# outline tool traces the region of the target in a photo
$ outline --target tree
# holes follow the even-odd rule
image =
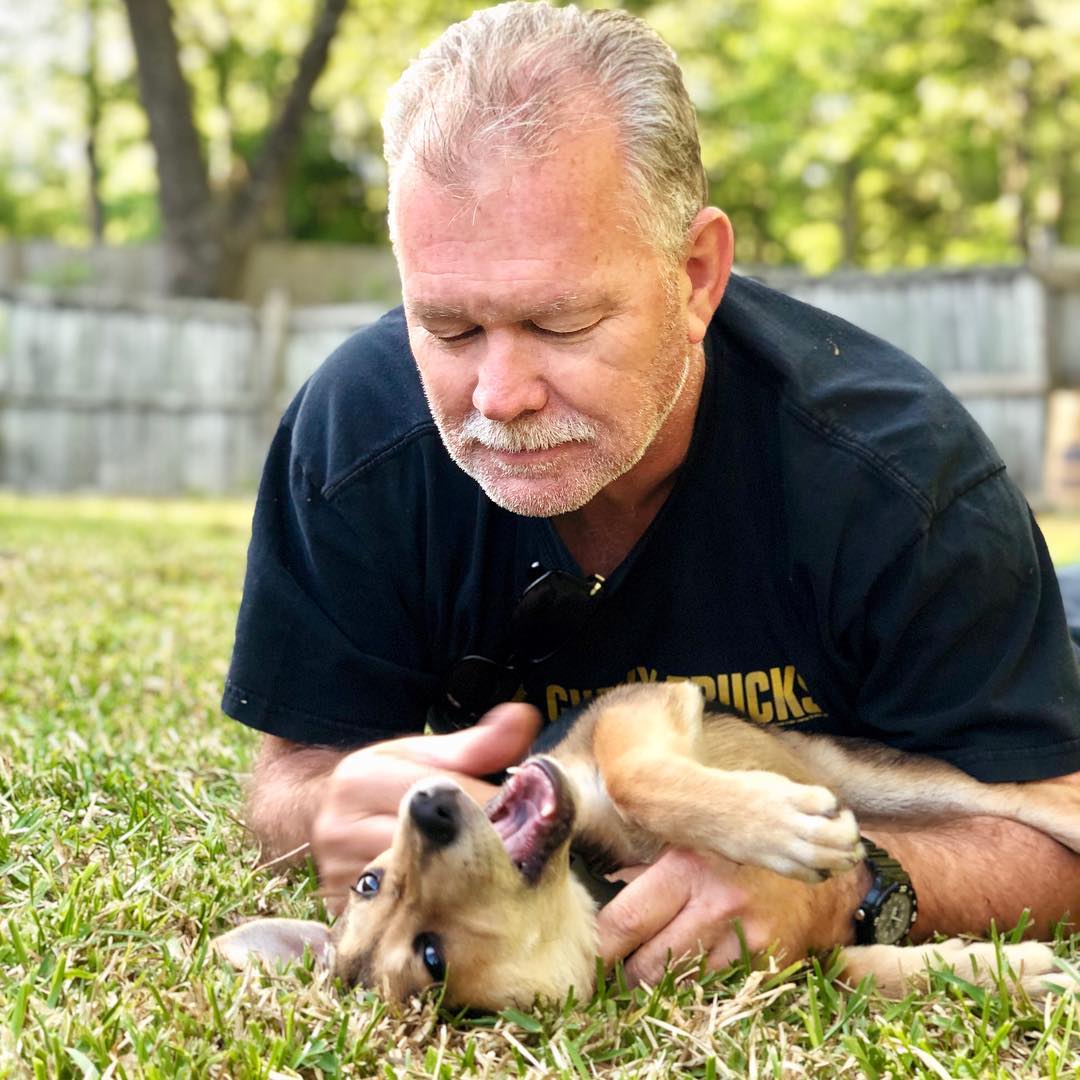
[[[621,0],[657,27],[677,50],[700,113],[703,148],[716,200],[735,220],[739,258],[748,264],[794,264],[819,273],[846,264],[872,269],[1021,259],[1032,241],[1080,245],[1080,2],[1071,0]],[[475,0],[365,0],[337,23],[348,0],[181,0],[146,0],[37,0],[32,4],[0,4],[0,237],[43,237],[83,244],[104,226],[105,242],[123,243],[163,236],[173,253],[175,290],[232,295],[252,237],[384,244],[386,194],[379,121],[386,90],[415,51],[475,6]],[[159,184],[146,135],[147,111],[160,174]],[[92,19],[98,46],[90,46],[87,27]]]
[[[242,177],[220,192],[214,192],[193,114],[190,90],[182,71],[170,0],[125,0],[136,56],[140,94],[149,121],[151,141],[156,155],[160,210],[167,255],[168,288],[174,295],[235,296],[246,260],[259,234],[265,212],[281,190],[300,143],[304,118],[310,109],[312,91],[327,62],[329,51],[348,0],[320,0],[309,34],[283,102]]]
[[[1076,180],[1080,166],[1080,7],[1072,0],[718,0],[707,4],[651,5],[644,14],[675,44],[699,107],[705,159],[717,200],[734,218],[740,258],[752,263],[796,263],[819,273],[846,264],[878,269],[941,262],[957,264],[1018,259],[1044,229],[1066,244],[1080,244],[1080,212]]]

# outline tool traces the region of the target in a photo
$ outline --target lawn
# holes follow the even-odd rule
[[[732,971],[675,986],[671,978],[653,991],[604,990],[591,1002],[474,1019],[444,1015],[431,998],[392,1008],[369,994],[348,995],[311,970],[242,975],[223,968],[208,950],[208,937],[258,912],[319,918],[322,913],[311,871],[285,875],[258,868],[258,853],[240,821],[243,784],[255,737],[217,713],[242,577],[250,507],[237,503],[28,499],[0,494],[0,1042],[0,1077],[163,1077],[615,1075],[690,1076],[1074,1076],[1080,1064],[1080,1012],[1073,1001],[1019,1002],[941,976],[931,994],[890,1004],[862,991],[842,992],[821,970]],[[1048,539],[1060,561],[1080,560],[1080,518],[1046,520]],[[1077,957],[1080,939],[1061,942],[1062,954]]]

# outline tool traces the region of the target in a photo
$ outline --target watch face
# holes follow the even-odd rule
[[[894,944],[902,939],[911,927],[911,918],[913,907],[912,896],[909,892],[896,890],[889,894],[882,902],[874,920],[874,941],[879,944]]]

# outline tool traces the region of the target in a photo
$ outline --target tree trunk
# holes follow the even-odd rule
[[[1073,209],[1075,202],[1077,169],[1073,167],[1078,155],[1073,145],[1066,141],[1059,151],[1057,168],[1058,180],[1058,204],[1053,228],[1056,242],[1063,245],[1080,246],[1080,228],[1075,228]]]
[[[125,0],[136,55],[141,98],[149,119],[151,139],[157,159],[160,205],[167,256],[168,290],[175,295],[222,296],[237,295],[248,255],[258,236],[264,211],[282,186],[298,145],[304,117],[310,106],[311,92],[328,60],[329,48],[349,0],[322,0],[284,103],[252,165],[248,179],[227,201],[214,198],[192,112],[189,90],[180,68],[178,43],[173,30],[170,0]]]
[[[87,137],[85,146],[88,175],[88,207],[92,239],[95,245],[102,243],[104,237],[105,213],[101,192],[101,170],[98,152],[98,139],[101,123],[102,107],[97,55],[97,17],[100,0],[86,0],[85,15],[86,39],[86,119]]]
[[[176,295],[212,295],[216,292],[218,252],[215,225],[216,214],[201,149],[192,114],[189,89],[180,69],[178,44],[172,26],[172,11],[168,0],[125,0],[136,55],[141,99],[149,121],[151,142],[156,153],[160,208],[167,259],[167,288]]]
[[[229,209],[229,225],[236,231],[247,231],[257,228],[261,215],[281,187],[299,145],[303,120],[309,109],[312,91],[328,60],[330,45],[349,0],[324,0],[314,22],[311,33],[298,61],[297,71],[280,112],[256,155],[251,167],[249,181],[234,194]]]
[[[842,163],[840,167],[841,198],[842,212],[840,225],[842,240],[842,266],[853,267],[859,265],[861,246],[861,228],[857,190],[856,186],[861,169],[861,164],[858,158],[852,158]]]

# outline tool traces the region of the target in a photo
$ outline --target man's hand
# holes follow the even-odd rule
[[[418,780],[434,774],[451,775],[477,802],[486,802],[496,788],[475,778],[496,772],[523,759],[542,725],[538,711],[526,704],[508,703],[491,710],[475,727],[445,735],[408,737],[372,745],[345,755],[327,779],[312,830],[311,845],[329,911],[336,913],[343,909],[348,890],[366,864],[391,845],[401,796]]]
[[[861,867],[813,886],[755,867],[740,865],[718,855],[673,849],[633,879],[599,914],[600,954],[608,966],[625,957],[624,970],[629,984],[658,981],[669,958],[706,953],[709,968],[725,967],[738,959],[742,949],[732,921],[738,918],[748,949],[754,954],[775,944],[789,959],[799,959],[812,950],[850,942],[853,937],[852,915],[869,886],[869,874]]]

